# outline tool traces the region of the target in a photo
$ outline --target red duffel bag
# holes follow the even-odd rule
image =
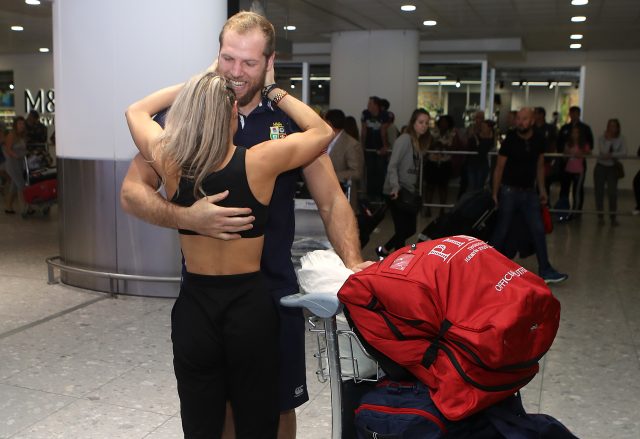
[[[551,346],[559,325],[560,305],[542,279],[502,255],[483,241],[467,236],[454,236],[413,245],[394,252],[384,260],[350,276],[337,294],[355,330],[372,351],[404,368],[429,387],[433,401],[449,420],[460,420],[509,396],[529,382],[539,370],[538,362]]]
[[[48,179],[37,182],[25,187],[23,191],[24,200],[28,204],[33,204],[45,202],[57,199],[57,179]]]

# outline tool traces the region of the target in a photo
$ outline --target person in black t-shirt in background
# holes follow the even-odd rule
[[[367,189],[367,194],[370,200],[382,200],[383,185],[386,175],[386,171],[390,150],[390,146],[388,140],[387,130],[389,126],[388,113],[382,110],[381,99],[376,96],[369,97],[367,109],[362,112],[361,125],[361,143],[365,151],[365,158]]]
[[[560,273],[553,268],[549,262],[544,229],[541,216],[541,204],[547,204],[547,195],[544,183],[544,142],[541,137],[534,135],[533,124],[533,111],[529,108],[523,108],[517,114],[515,131],[508,134],[500,149],[493,181],[493,197],[498,208],[497,223],[490,240],[490,244],[503,253],[509,229],[517,212],[521,214],[532,237],[539,267],[539,274],[546,283],[558,283],[567,279],[568,275]],[[539,193],[536,192],[536,182]]]
[[[40,122],[40,118],[39,113],[35,110],[31,110],[26,118],[27,140],[27,144],[43,144],[47,142],[47,129],[45,125]]]

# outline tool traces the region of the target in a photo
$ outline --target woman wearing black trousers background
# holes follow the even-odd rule
[[[383,246],[379,246],[376,250],[378,256],[383,257],[392,251],[405,246],[405,241],[416,232],[417,215],[421,202],[413,209],[402,202],[403,192],[412,195],[420,195],[422,161],[431,141],[429,130],[430,117],[427,111],[423,109],[415,109],[412,114],[405,133],[399,136],[394,143],[385,181],[383,191],[387,198],[394,225],[394,234]]]

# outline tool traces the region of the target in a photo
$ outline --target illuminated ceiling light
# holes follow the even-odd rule
[[[41,3],[41,1],[39,0],[25,0],[25,3],[28,5],[40,5]]]
[[[420,80],[443,80],[447,78],[446,76],[442,75],[422,75],[417,78]]]
[[[573,82],[563,81],[554,81],[550,83],[549,81],[511,81],[511,85],[515,87],[522,87],[526,86],[533,87],[546,87],[552,89],[556,87],[568,87],[573,86]]]
[[[573,16],[571,19],[572,22],[585,22],[587,18],[586,16]]]
[[[39,52],[44,53],[46,53],[50,51],[50,49],[45,47],[41,47],[43,48],[39,48]]]
[[[583,35],[581,34],[572,34],[570,37],[570,39],[575,40],[579,40],[583,39]]]
[[[13,83],[10,83],[9,85],[9,89],[14,90],[15,87]]]
[[[296,26],[292,25],[286,25],[288,26],[284,26],[284,30],[291,31],[292,31],[296,30]]]
[[[411,12],[416,10],[416,6],[415,5],[407,4],[408,5],[403,5],[401,6],[401,10],[407,12]]]
[[[319,90],[320,89],[324,87],[323,86],[320,82],[318,85]]]
[[[580,49],[582,46],[582,44],[578,43],[574,43],[569,45],[570,49]]]
[[[311,76],[309,79],[309,80],[314,81],[330,81],[332,77],[328,76]],[[303,78],[300,76],[296,77],[291,77],[290,80],[293,81],[302,81]]]
[[[425,26],[433,26],[437,25],[437,21],[433,20],[427,20],[423,22],[424,27]]]
[[[455,85],[456,88],[460,88],[461,84],[460,79],[457,79]]]
[[[11,26],[11,30],[14,31],[23,31],[24,29],[24,27],[23,26],[15,25],[13,26]]]
[[[587,5],[589,2],[589,0],[572,0],[571,3],[572,5],[577,6]]]

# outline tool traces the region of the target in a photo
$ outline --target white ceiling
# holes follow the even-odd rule
[[[590,0],[587,6],[570,6],[570,0],[305,0],[262,0],[267,16],[274,24],[279,35],[295,42],[329,42],[331,32],[352,30],[405,29],[419,29],[422,41],[480,38],[522,38],[525,50],[568,50],[570,33],[584,33],[583,50],[605,50],[640,49],[640,0]],[[52,47],[51,3],[43,0],[41,6],[28,6],[21,0],[0,0],[0,54],[17,53],[37,53],[39,47]],[[401,12],[400,5],[410,2],[418,7],[414,13]],[[570,23],[571,15],[587,15],[587,23]],[[438,20],[438,26],[427,28],[421,24],[426,19]],[[9,27],[18,24],[24,26],[24,32],[12,32]],[[298,30],[287,32],[282,29],[285,24],[295,24]],[[240,5],[252,4],[250,0],[241,0]],[[188,2],[182,3],[188,8]]]
[[[378,29],[420,29],[422,40],[521,37],[526,50],[568,50],[570,33],[584,33],[583,48],[589,50],[640,49],[640,0],[590,0],[587,6],[572,6],[570,0],[263,0],[267,15],[276,27],[277,32],[295,42],[327,42],[334,31]],[[418,8],[415,12],[401,12],[400,6],[408,3],[413,4]],[[587,15],[586,23],[571,23],[570,18],[574,15]],[[422,21],[433,18],[439,25],[430,28],[423,26]],[[286,23],[298,26],[295,31],[286,33],[282,28]]]
[[[43,0],[40,6],[30,6],[25,4],[24,0],[0,0],[0,55],[5,54],[15,54],[38,53],[39,48],[43,47],[52,48],[52,30],[51,3]],[[24,27],[24,31],[20,32],[15,32],[9,28],[14,25],[20,25]]]

